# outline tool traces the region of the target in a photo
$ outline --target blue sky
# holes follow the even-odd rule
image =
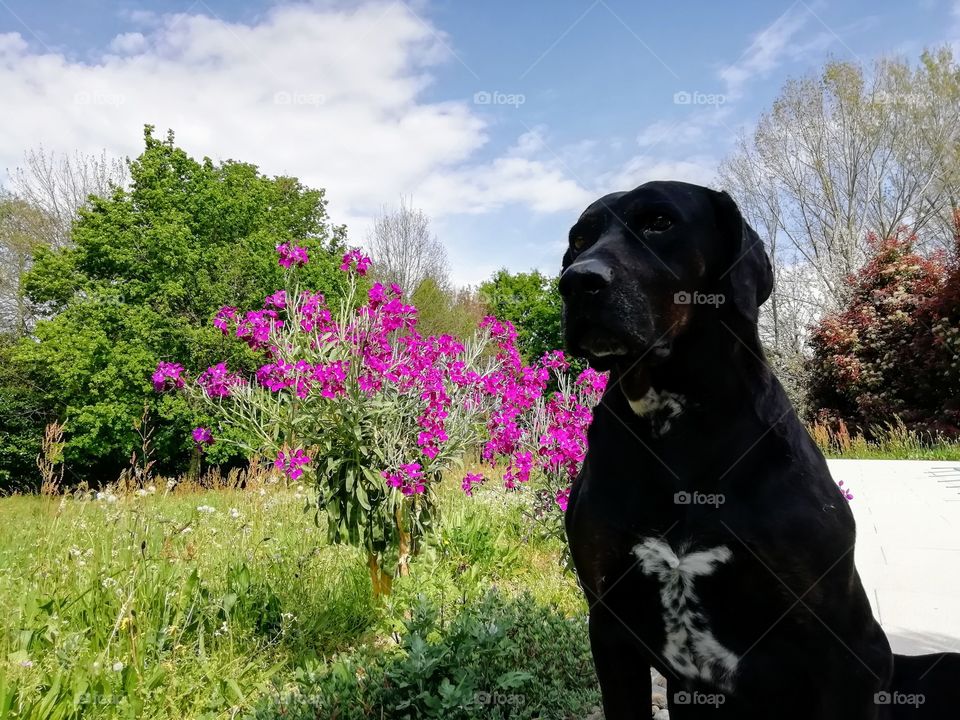
[[[362,244],[374,212],[406,195],[430,213],[451,257],[454,280],[475,284],[497,268],[557,270],[567,227],[593,197],[659,177],[708,183],[738,132],[749,130],[786,80],[819,67],[828,57],[866,62],[886,53],[916,57],[924,47],[960,42],[960,0],[821,2],[657,3],[616,0],[485,1],[444,0],[289,3],[237,0],[143,2],[0,0],[0,84],[5,100],[0,119],[0,168],[16,167],[27,148],[137,155],[144,122],[175,130],[179,143],[194,155],[254,161],[268,174],[289,173],[327,189],[333,218],[348,224],[353,241]]]

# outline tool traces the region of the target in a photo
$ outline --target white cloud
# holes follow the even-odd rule
[[[707,155],[694,155],[683,158],[667,158],[641,154],[633,157],[617,170],[604,176],[602,180],[603,187],[608,188],[607,192],[632,189],[651,180],[675,180],[710,186],[716,174],[717,158]]]
[[[469,101],[426,101],[425,94],[438,63],[455,63],[443,33],[402,4],[375,0],[348,7],[335,3],[277,6],[252,24],[229,22],[197,13],[125,15],[137,30],[117,35],[95,62],[84,62],[28,45],[18,33],[0,35],[0,79],[6,112],[0,115],[0,168],[17,166],[25,150],[42,144],[48,150],[114,153],[135,156],[142,150],[141,128],[144,123],[175,130],[178,144],[193,154],[255,162],[266,172],[295,174],[308,184],[328,188],[333,219],[361,222],[384,204],[410,193],[432,213],[479,213],[510,203],[521,203],[536,212],[553,212],[582,204],[583,190],[548,159],[536,159],[537,133],[522,135],[516,147],[482,162],[475,158],[488,141],[487,122]]]
[[[527,206],[537,212],[549,213],[578,209],[592,197],[592,193],[581,186],[564,159],[568,149],[561,149],[556,155],[548,144],[546,128],[542,126],[525,131],[503,155],[485,164],[462,167],[426,178],[415,190],[418,201],[432,215],[491,212],[512,204]]]
[[[776,20],[758,33],[737,61],[723,68],[719,73],[726,86],[726,94],[732,99],[740,97],[746,84],[755,78],[768,76],[782,61],[784,56],[791,52],[791,44],[796,36],[813,17],[804,3],[795,3]]]
[[[648,154],[659,146],[673,148],[713,143],[718,134],[733,135],[734,131],[731,126],[733,111],[732,107],[724,103],[719,105],[687,105],[686,115],[680,120],[658,121],[644,127],[637,136],[636,143]]]
[[[139,32],[131,32],[118,35],[110,42],[110,49],[119,54],[130,54],[143,51],[146,47],[147,43],[145,36]]]
[[[440,175],[431,175],[415,189],[418,200],[430,214],[487,212],[515,203],[528,206],[537,212],[548,213],[580,208],[593,195],[568,176],[564,169],[541,160],[519,157],[502,157],[484,165],[462,169]]]

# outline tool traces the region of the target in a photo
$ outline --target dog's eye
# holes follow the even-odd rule
[[[570,243],[571,246],[574,251],[579,252],[585,248],[587,243],[583,235],[578,235],[571,238]]]
[[[671,219],[664,215],[657,215],[646,224],[646,229],[655,232],[662,232],[668,230],[673,224]]]

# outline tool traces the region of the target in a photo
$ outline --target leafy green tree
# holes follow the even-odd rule
[[[411,297],[411,302],[418,308],[418,330],[425,335],[441,335],[448,334],[462,339],[471,335],[477,328],[484,315],[484,308],[476,292],[470,288],[450,289],[431,277],[427,277],[420,283]]]
[[[343,290],[342,274],[338,270],[346,229],[329,224],[323,190],[308,189],[292,177],[264,177],[254,165],[238,162],[197,161],[175,146],[173,132],[158,140],[150,126],[145,127],[145,152],[129,164],[131,183],[81,210],[73,229],[73,247],[57,250],[40,249],[22,283],[25,293],[45,317],[18,348],[14,359],[44,392],[44,405],[68,425],[66,464],[74,479],[111,480],[138,444],[134,423],[147,410],[156,430],[153,437],[159,471],[183,471],[190,457],[189,427],[202,419],[179,397],[153,394],[149,376],[158,361],[173,359],[200,368],[224,359],[237,369],[251,369],[255,357],[210,324],[220,306],[256,307],[267,294],[283,284],[274,246],[291,241],[308,249],[312,258],[303,282],[336,298]],[[228,460],[213,450],[211,461]]]
[[[514,324],[518,334],[517,345],[525,360],[530,361],[540,358],[545,352],[563,348],[561,320],[562,302],[557,288],[558,279],[545,276],[537,270],[526,273],[512,273],[502,268],[489,280],[480,285],[480,294],[489,306],[491,313],[501,320],[507,320]]]

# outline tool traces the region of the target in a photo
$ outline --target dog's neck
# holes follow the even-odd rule
[[[658,363],[645,363],[643,359],[632,365],[615,368],[611,375],[610,388],[622,393],[634,415],[654,417],[661,427],[668,430],[682,414],[691,408],[723,416],[732,411],[752,412],[769,391],[772,375],[764,357],[755,327],[746,322],[740,326],[731,322],[712,322],[700,325],[695,332],[684,333],[675,340],[669,357]]]

